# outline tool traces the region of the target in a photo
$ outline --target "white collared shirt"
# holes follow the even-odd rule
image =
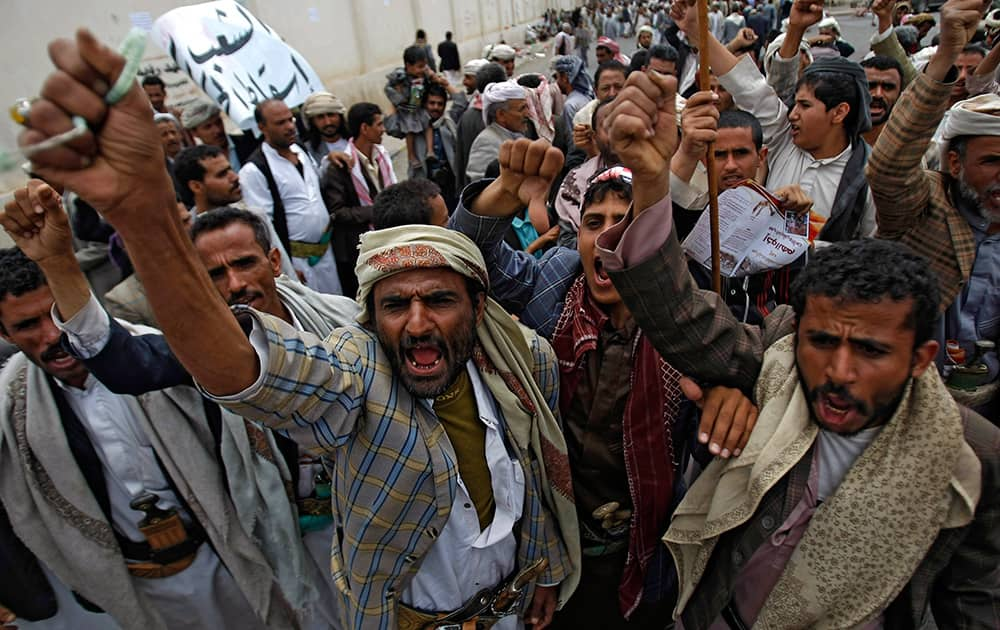
[[[787,117],[789,109],[777,96],[748,57],[743,57],[729,73],[719,76],[720,84],[732,93],[736,106],[754,115],[763,127],[765,144],[768,148],[767,162],[769,169],[766,185],[770,191],[797,183],[813,201],[813,212],[828,219],[835,200],[840,181],[851,155],[851,145],[838,155],[829,158],[817,159],[794,144],[790,131],[791,127]],[[861,235],[872,236],[876,229],[874,203],[869,190],[861,222]],[[798,63],[798,56],[788,60],[775,56],[773,64]]]
[[[514,527],[522,512],[526,479],[520,463],[509,455],[503,439],[500,413],[489,390],[482,381],[474,364],[470,360],[466,366],[474,392],[480,421],[486,426],[485,452],[496,507],[492,522],[482,531],[476,508],[460,475],[455,497],[449,517],[437,540],[425,556],[419,570],[401,596],[401,601],[422,610],[441,612],[459,609],[482,589],[496,586],[513,572],[516,566],[517,544]],[[516,625],[516,615],[504,619],[504,624],[496,627],[507,628]],[[434,401],[424,401],[430,406]]]

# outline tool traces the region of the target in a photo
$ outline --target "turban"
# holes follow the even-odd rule
[[[466,62],[463,67],[463,74],[469,76],[475,76],[480,69],[490,62],[485,59],[474,59]]]
[[[555,134],[555,123],[556,105],[550,86],[544,76],[538,75],[541,79],[538,87],[534,88],[524,86],[525,93],[528,109],[528,115],[534,124],[535,129],[539,137],[552,142]]]
[[[516,55],[515,49],[505,44],[497,44],[491,48],[488,60],[509,61],[514,59]]]
[[[652,26],[648,25],[642,25],[637,31],[637,36],[642,33],[654,34],[655,32]]]
[[[839,57],[818,59],[804,70],[803,77],[807,77],[818,73],[825,72],[848,75],[854,85],[856,98],[851,100],[858,103],[858,114],[854,128],[845,130],[849,139],[853,139],[872,128],[870,112],[871,95],[868,86],[867,76],[863,68],[858,63]]]
[[[956,103],[946,114],[940,126],[940,135],[943,141],[947,142],[959,136],[1000,136],[1000,96],[993,93],[987,93]]]
[[[176,118],[172,114],[168,113],[154,113],[154,123],[170,122],[176,125],[178,122]]]
[[[526,89],[522,86],[513,81],[503,81],[505,82],[493,83],[487,86],[482,94],[482,113],[484,122],[488,125],[487,116],[490,105],[497,103],[501,103],[517,99],[526,99]]]
[[[596,47],[604,47],[611,51],[613,59],[622,63],[628,65],[629,59],[621,53],[619,44],[610,38],[605,36],[600,36],[596,43]]]
[[[346,115],[347,111],[343,103],[335,96],[329,92],[321,91],[309,95],[305,100],[302,106],[303,121],[306,127],[309,128],[309,118],[322,114],[338,114],[342,116]]]
[[[568,79],[574,90],[592,98],[594,95],[592,81],[588,73],[582,71],[583,65],[583,61],[579,56],[573,55],[567,55],[554,58],[552,64],[554,71],[566,74]]]
[[[198,100],[188,105],[183,111],[181,119],[182,125],[185,129],[193,129],[206,122],[221,112],[220,108],[213,102],[205,100]]]
[[[566,600],[579,582],[581,559],[579,548],[579,523],[573,499],[565,440],[559,425],[534,377],[533,349],[528,344],[540,344],[541,350],[554,362],[550,345],[518,323],[494,300],[487,297],[482,321],[476,327],[477,348],[472,355],[480,376],[497,401],[509,436],[517,448],[532,453],[540,463],[541,497],[554,515],[556,527],[568,553],[572,573],[560,582],[560,599]],[[362,309],[357,319],[360,324],[368,323],[371,315],[367,310],[368,298],[377,282],[403,272],[421,269],[448,269],[480,283],[489,292],[489,278],[484,258],[475,243],[464,234],[444,228],[426,225],[408,225],[368,232],[361,236],[358,261],[355,269],[359,284],[356,300]]]

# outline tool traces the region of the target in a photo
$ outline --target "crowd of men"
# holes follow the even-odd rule
[[[463,64],[451,31],[435,49],[420,30],[385,84],[390,108],[316,91],[294,108],[275,98],[256,104],[255,129],[233,134],[217,104],[205,98],[172,110],[162,80],[127,77],[125,59],[85,30],[49,45],[54,68],[35,99],[14,106],[32,176],[0,211],[0,224],[17,246],[0,251],[0,336],[18,350],[0,372],[0,628],[306,628],[310,629],[593,628],[1000,628],[1000,74],[1000,20],[983,0],[947,0],[936,18],[890,0],[873,1],[871,51],[855,50],[819,1],[713,2],[703,38],[695,2],[614,0],[544,15],[551,72],[518,74],[518,51],[502,41]],[[752,181],[767,189],[783,222],[807,225],[808,248],[791,263],[724,277],[714,293],[710,269],[682,246],[709,207],[710,188],[726,193]],[[388,132],[407,138],[408,172],[397,174],[382,138]],[[84,133],[65,135],[78,116],[88,123]]]

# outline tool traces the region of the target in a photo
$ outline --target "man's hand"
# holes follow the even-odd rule
[[[824,4],[824,0],[795,0],[792,5],[789,16],[789,22],[788,26],[789,32],[794,30],[801,34],[821,20],[823,16]]]
[[[704,158],[708,143],[714,142],[717,136],[719,113],[716,103],[719,97],[710,90],[704,90],[696,93],[688,100],[681,115],[682,136],[679,152],[696,159]]]
[[[117,79],[126,62],[122,56],[101,43],[88,30],[80,29],[74,41],[62,38],[49,44],[49,54],[57,69],[45,82],[38,99],[32,104],[26,129],[19,136],[20,146],[29,146],[70,129],[72,115],[79,115],[86,119],[91,131],[63,146],[34,154],[31,168],[47,181],[75,191],[104,215],[111,224],[128,219],[141,223],[147,211],[163,211],[174,206],[174,194],[165,165],[165,156],[151,116],[148,100],[136,81],[126,95],[114,106],[106,105],[104,96]]]
[[[536,586],[531,604],[525,618],[525,622],[535,630],[542,630],[547,627],[551,623],[557,604],[558,586]]]
[[[327,157],[331,165],[349,170],[353,168],[354,164],[354,159],[352,155],[348,153],[339,151],[331,151]]]
[[[733,40],[729,42],[726,46],[730,51],[735,53],[742,51],[751,46],[758,40],[757,34],[750,28],[742,28]]]
[[[685,35],[690,46],[694,48],[699,48],[701,44],[698,15],[698,10],[693,0],[677,0],[670,6],[669,16],[676,23],[678,27]]]
[[[664,198],[669,191],[669,171],[671,160],[678,146],[678,137],[675,104],[677,82],[675,77],[664,75],[651,70],[646,72],[633,72],[629,77],[624,88],[616,98],[606,121],[612,147],[623,163],[633,174],[634,210],[638,213]]]
[[[499,154],[500,176],[488,185],[475,200],[469,210],[481,216],[508,217],[534,202],[543,203],[547,196],[552,182],[562,169],[564,158],[562,152],[543,139],[533,141],[522,138],[514,141],[506,141],[501,145]]]
[[[709,445],[709,451],[714,455],[726,458],[740,455],[748,440],[757,420],[758,409],[740,390],[719,386],[709,388],[707,394],[691,379],[683,376],[680,380],[680,386],[684,395],[697,405],[702,414],[698,438],[699,442]]]
[[[881,33],[892,27],[892,14],[894,6],[898,0],[874,0],[871,6],[871,10],[878,20],[878,31]]]
[[[589,126],[581,124],[577,124],[573,126],[572,136],[573,138],[573,144],[587,154],[589,159],[597,155],[598,150],[594,141],[594,132]]]
[[[981,18],[990,5],[989,0],[950,0],[941,8],[940,35],[939,45],[924,71],[929,78],[942,82],[946,80],[958,56],[975,32]]]
[[[13,200],[7,202],[0,214],[0,224],[12,239],[17,247],[27,256],[44,267],[48,260],[56,258],[73,258],[72,234],[67,216],[63,208],[60,196],[47,184],[37,179],[31,179],[26,186],[15,191]]]
[[[800,215],[806,213],[812,208],[813,202],[812,200],[799,185],[794,184],[780,188],[773,193],[781,202],[781,209],[786,212],[790,212]]]
[[[16,620],[16,616],[12,611],[0,604],[0,625],[0,630],[17,630],[17,626],[11,625]]]

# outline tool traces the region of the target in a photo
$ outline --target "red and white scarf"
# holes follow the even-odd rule
[[[349,142],[349,149],[352,155],[354,162],[351,172],[352,181],[361,205],[366,206],[373,205],[373,195],[364,174],[364,168],[361,161],[362,157],[351,138]],[[383,188],[396,183],[396,178],[389,159],[381,145],[373,145],[373,157],[379,169]]]

